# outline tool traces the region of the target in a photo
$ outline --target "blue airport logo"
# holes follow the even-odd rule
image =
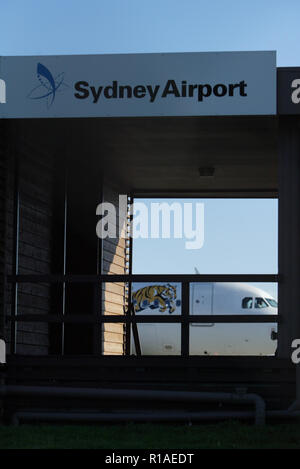
[[[65,87],[69,87],[64,81],[64,71],[55,77],[54,78],[50,70],[44,65],[38,62],[37,67],[37,78],[40,84],[33,88],[31,92],[29,93],[28,98],[38,100],[42,99],[46,101],[48,110],[51,107],[55,100],[57,93],[63,91]]]

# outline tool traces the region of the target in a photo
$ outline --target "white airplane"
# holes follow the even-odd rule
[[[190,323],[190,355],[274,355],[277,347],[276,335],[277,331],[277,323],[214,323],[213,319],[214,315],[257,315],[278,314],[277,302],[269,293],[248,284],[238,283],[200,283],[196,282],[190,284],[190,315],[211,315],[211,323]],[[133,284],[132,296],[136,317],[140,314],[147,315],[159,314],[166,315],[181,315],[181,283],[163,284],[146,283],[148,284]],[[181,355],[181,325],[177,323],[137,323],[142,355]],[[134,340],[132,336],[131,345],[131,353],[135,354]]]

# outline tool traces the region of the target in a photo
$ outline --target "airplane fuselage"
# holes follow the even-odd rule
[[[211,315],[211,323],[190,323],[190,355],[274,355],[277,345],[274,335],[277,331],[277,323],[214,323],[214,315],[242,315],[277,314],[277,302],[271,295],[262,290],[247,284],[229,283],[194,283],[190,285],[190,315]],[[181,327],[179,323],[138,323],[138,329],[142,355],[181,355]],[[135,304],[136,314],[151,315],[176,315],[181,314],[181,299],[180,284],[171,284],[176,287],[177,295],[175,300],[169,283],[165,290],[150,288],[150,284],[143,288],[138,284],[133,286],[133,292],[141,292],[136,296],[139,300],[139,305]],[[161,291],[161,297],[165,303],[162,307],[162,301],[157,301],[157,291]],[[131,352],[136,351],[132,340]]]

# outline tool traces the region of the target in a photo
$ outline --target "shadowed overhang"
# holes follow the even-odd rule
[[[136,118],[108,118],[20,120],[16,122],[25,138],[50,150],[54,147],[55,151],[68,153],[74,158],[84,158],[90,160],[101,169],[105,180],[110,181],[124,191],[135,193],[141,196],[194,196],[198,194],[211,196],[275,196],[277,191],[277,136],[278,118],[274,116],[237,116],[233,117],[166,117]]]

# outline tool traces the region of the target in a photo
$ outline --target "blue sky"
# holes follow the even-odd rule
[[[170,52],[201,51],[277,50],[277,66],[300,66],[300,31],[299,24],[300,0],[254,0],[250,2],[243,0],[185,0],[84,0],[54,0],[47,2],[32,0],[0,0],[0,55],[35,55]],[[240,201],[224,206],[225,201],[217,207],[212,201],[207,201],[205,207],[205,245],[199,252],[183,250],[181,241],[151,241],[147,248],[140,240],[135,243],[136,254],[134,266],[135,272],[175,272],[192,273],[195,265],[203,273],[225,272],[230,273],[275,273],[277,269],[277,205],[275,201],[247,201],[247,212]],[[255,221],[257,216],[262,222],[258,230]],[[237,225],[237,220],[244,221]],[[225,209],[226,221],[223,216]]]
[[[133,240],[133,272],[138,274],[143,273],[163,273],[190,274],[195,273],[195,266],[201,274],[277,274],[278,212],[278,204],[276,199],[186,199],[179,202],[193,202],[195,212],[195,203],[200,202],[204,203],[204,245],[199,249],[186,249],[185,245],[186,239],[173,239],[173,223],[171,218],[171,239],[149,239],[145,240],[140,238]],[[255,285],[271,293],[273,297],[277,298],[277,286],[273,284],[260,284]],[[137,200],[146,203],[150,214],[150,202],[144,199]],[[156,200],[154,202],[167,202],[172,203],[172,199]]]
[[[185,0],[105,0],[53,0],[49,2],[38,0],[0,0],[0,15],[1,19],[0,38],[0,55],[75,54],[100,53],[175,52],[195,51],[277,50],[277,66],[293,66],[300,65],[299,49],[300,37],[299,19],[300,5],[299,0],[254,0],[250,2],[243,0]]]
[[[176,273],[193,274],[196,266],[201,274],[272,274],[277,273],[277,199],[181,199],[181,203],[193,203],[194,210],[193,224],[195,228],[195,202],[204,202],[204,245],[199,249],[186,249],[185,245],[186,239],[173,239],[173,219],[171,219],[171,239],[150,239],[146,240],[139,238],[133,240],[134,252],[134,267],[135,273]],[[172,199],[154,199],[153,202],[166,202],[173,203]],[[150,209],[149,200],[137,199],[138,202],[145,202]],[[147,249],[143,248],[147,242]]]

